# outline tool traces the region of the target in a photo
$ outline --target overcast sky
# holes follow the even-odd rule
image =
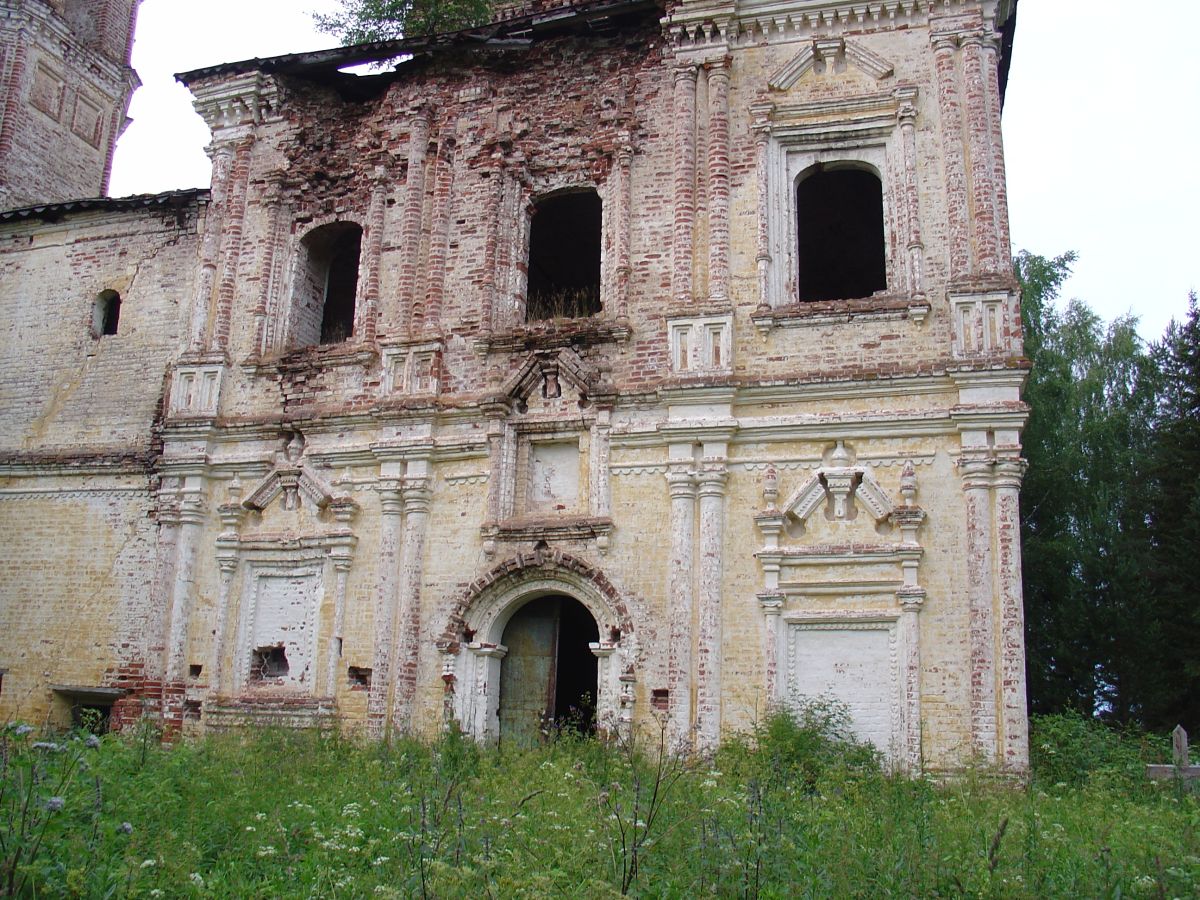
[[[1014,250],[1027,249],[1050,257],[1071,249],[1080,255],[1065,295],[1082,298],[1107,320],[1131,311],[1140,317],[1143,337],[1158,338],[1170,317],[1183,317],[1189,289],[1200,288],[1200,75],[1192,42],[1200,32],[1200,1],[1158,0],[1153,17],[1163,25],[1135,34],[1136,12],[1115,0],[1022,0],[1004,117],[1004,128]],[[210,137],[185,88],[173,81],[173,73],[222,62],[324,48],[337,42],[314,30],[309,12],[336,9],[337,0],[142,0],[132,61],[143,82],[131,104],[132,124],[118,143],[110,189],[114,196],[208,185],[210,163],[202,150]]]

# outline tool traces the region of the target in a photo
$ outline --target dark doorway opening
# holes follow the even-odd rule
[[[798,300],[805,301],[863,298],[886,289],[882,189],[880,179],[872,172],[851,168],[826,169],[816,165],[797,185]]]
[[[355,311],[355,303],[360,259],[362,231],[356,227],[349,229],[336,240],[330,261],[323,311],[320,342],[324,344],[340,343],[352,336]]]
[[[594,190],[555,194],[544,198],[535,204],[531,226],[526,314],[527,321],[588,317],[600,311],[602,201]]]
[[[509,650],[502,662],[499,695],[500,742],[506,746],[529,747],[558,731],[569,730],[586,735],[594,731],[597,691],[597,659],[588,645],[599,640],[598,627],[590,612],[581,603],[567,596],[551,595],[533,599],[516,612],[505,627],[502,642]]]

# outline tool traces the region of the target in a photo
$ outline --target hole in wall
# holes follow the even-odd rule
[[[369,690],[371,685],[372,673],[372,669],[368,667],[349,666],[347,671],[348,675],[348,682],[351,690]]]
[[[252,653],[251,670],[250,676],[252,680],[263,680],[269,678],[277,678],[286,676],[289,671],[289,665],[284,646],[280,644],[255,648]]]
[[[121,296],[116,290],[104,290],[97,295],[93,303],[92,320],[92,335],[96,338],[118,334],[121,306]]]
[[[189,664],[189,678],[195,679],[200,677],[203,670],[203,666],[199,664]]]
[[[594,190],[562,192],[543,198],[535,203],[530,232],[526,321],[536,321],[563,318],[579,318],[594,315],[601,310],[600,295],[602,202]]]
[[[818,164],[801,177],[796,189],[798,272],[798,300],[809,301],[863,298],[886,289],[882,188],[881,180],[872,172],[856,168],[827,168]]]

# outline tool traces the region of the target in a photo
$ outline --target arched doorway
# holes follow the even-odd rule
[[[599,640],[598,624],[583,603],[567,595],[549,594],[536,597],[519,608],[505,624],[501,643],[506,649],[500,668],[498,708],[500,743],[506,746],[531,747],[552,729],[571,728],[587,734],[594,729],[596,715],[598,660],[592,648]]]

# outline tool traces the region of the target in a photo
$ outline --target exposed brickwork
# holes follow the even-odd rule
[[[115,143],[124,127],[126,111],[138,78],[129,64],[138,0],[95,0],[67,5],[61,0],[25,0],[0,12],[0,85],[4,117],[0,124],[0,210],[38,203],[99,196],[106,192]]]
[[[21,339],[0,365],[0,512],[19,535],[0,568],[4,621],[31,649],[9,656],[0,715],[54,715],[53,684],[121,687],[113,718],[122,727],[148,715],[170,734],[260,721],[430,733],[453,719],[483,739],[495,739],[507,622],[531,596],[570,594],[598,620],[596,701],[603,729],[626,731],[666,710],[674,746],[704,749],[800,693],[830,692],[848,702],[857,727],[902,766],[954,767],[976,753],[1016,772],[1027,766],[1018,531],[1023,353],[1008,254],[994,29],[977,0],[901,7],[890,16],[828,3],[798,5],[787,31],[742,9],[588,1],[533,20],[537,7],[505,6],[491,32],[439,38],[389,75],[357,80],[316,57],[215,67],[185,76],[213,132],[213,192],[172,207],[68,207],[0,220],[0,325]],[[797,180],[815,164],[869,168],[883,187],[887,290],[871,296],[798,304],[795,231]],[[602,201],[601,312],[589,318],[525,322],[530,220],[539,197],[570,189],[595,191]],[[362,227],[353,334],[317,346],[328,274],[304,242],[339,221]],[[253,678],[254,638],[265,626],[296,668],[287,677]],[[122,292],[121,328],[114,337],[91,337],[92,302],[101,289]],[[74,608],[96,621],[93,644],[73,652]],[[80,605],[97,570],[121,572]]]

